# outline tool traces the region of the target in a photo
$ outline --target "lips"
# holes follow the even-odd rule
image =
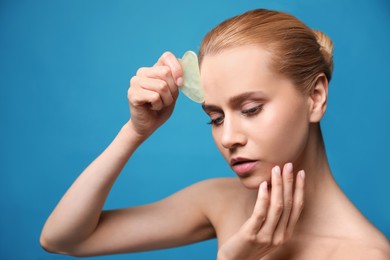
[[[230,164],[234,172],[241,177],[243,177],[249,175],[253,169],[254,169],[257,164],[258,161],[256,160],[245,158],[240,158],[242,157],[238,158],[233,158],[230,162]]]

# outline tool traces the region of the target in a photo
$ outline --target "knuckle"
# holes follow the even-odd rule
[[[272,186],[278,186],[280,188],[284,187],[283,186],[283,179],[281,178],[276,178],[275,183],[276,184]]]
[[[134,94],[133,88],[129,87],[127,93],[127,97],[129,101],[132,100],[133,100]]]
[[[284,206],[286,209],[291,209],[293,205],[293,203],[292,199],[287,199],[286,201],[285,199]]]
[[[257,243],[267,246],[271,246],[272,244],[272,240],[270,235],[263,235],[265,234],[257,236]]]
[[[284,237],[280,236],[282,237],[275,238],[272,243],[273,246],[278,247],[284,244],[285,240],[284,241]]]
[[[136,73],[136,75],[143,75],[145,71],[145,67],[142,67],[138,69]]]
[[[281,214],[283,211],[284,206],[282,202],[277,202],[275,206],[275,213],[277,214]]]
[[[133,94],[132,94],[133,92],[130,87],[127,92],[127,96],[129,100],[132,99]]]
[[[253,234],[247,234],[249,233],[246,234],[242,237],[244,238],[242,239],[248,243],[256,243],[257,241],[257,236]]]
[[[128,88],[130,89],[127,92],[127,97],[128,101],[132,104],[135,104],[137,101],[138,97],[136,93],[135,92],[132,88]]]
[[[264,213],[262,212],[257,212],[255,216],[256,220],[262,223],[266,220],[266,217]]]
[[[298,208],[301,212],[302,211],[304,207],[304,203],[305,202],[302,201],[298,202]]]
[[[280,233],[282,234],[279,234],[275,236],[274,237],[272,242],[273,246],[280,246],[286,242],[287,240],[286,234],[284,233]]]
[[[292,174],[288,174],[284,175],[285,177],[285,181],[290,184],[291,183],[293,183],[294,179],[294,175]]]
[[[136,85],[138,81],[138,77],[137,76],[133,76],[130,80],[129,84],[130,82],[130,86]]]
[[[151,96],[150,98],[150,102],[154,104],[155,104],[159,103],[160,99],[160,95],[159,94],[154,92]]]
[[[269,198],[268,196],[264,196],[259,199],[263,202],[261,203],[264,203],[265,205],[269,204],[270,199]]]
[[[137,98],[133,91],[132,92],[129,88],[128,93],[128,99],[129,103],[135,105],[133,104],[137,103],[137,99],[136,101]]]
[[[167,91],[169,87],[168,86],[167,82],[163,81],[162,81],[157,85],[159,86],[157,86],[159,90],[163,92]]]
[[[170,52],[168,51],[167,51],[163,53],[162,58],[168,58],[174,55]]]
[[[159,69],[162,76],[164,77],[168,77],[170,74],[170,68],[166,66],[161,66]]]

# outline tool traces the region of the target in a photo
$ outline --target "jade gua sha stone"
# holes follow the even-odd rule
[[[183,85],[179,87],[184,94],[193,101],[201,104],[204,100],[204,93],[200,83],[200,73],[198,61],[198,58],[195,52],[191,51],[187,51],[179,61],[182,67],[184,75],[184,81]]]

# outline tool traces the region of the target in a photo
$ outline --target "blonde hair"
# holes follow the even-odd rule
[[[247,45],[257,44],[264,48],[272,54],[272,68],[277,72],[286,76],[293,81],[295,85],[301,89],[303,93],[307,93],[311,91],[317,77],[320,73],[324,73],[330,82],[333,70],[333,43],[326,35],[319,31],[312,30],[295,17],[287,13],[263,9],[256,9],[231,18],[223,22],[206,34],[202,42],[199,52],[200,65],[205,55],[212,55],[217,54],[226,49]]]

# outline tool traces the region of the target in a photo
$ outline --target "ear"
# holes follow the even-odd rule
[[[321,73],[316,78],[314,87],[311,92],[309,97],[310,109],[310,122],[315,123],[320,122],[326,110],[327,105],[328,93],[328,81],[325,75],[326,74]]]

